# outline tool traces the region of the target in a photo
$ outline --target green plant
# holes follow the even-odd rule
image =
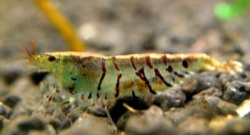
[[[215,6],[215,10],[214,11],[216,16],[221,19],[225,20],[234,18],[238,16],[244,12],[250,5],[250,0],[236,0],[230,4],[224,3],[219,3]]]

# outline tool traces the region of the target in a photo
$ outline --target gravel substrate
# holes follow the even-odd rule
[[[89,50],[106,54],[119,54],[145,52],[178,53],[204,52],[220,60],[238,60],[244,64],[244,72],[232,75],[215,71],[198,73],[184,79],[183,83],[169,89],[149,99],[140,98],[135,100],[130,98],[120,99],[108,108],[112,118],[116,125],[112,125],[103,108],[99,106],[83,107],[77,104],[64,105],[64,94],[59,94],[51,89],[56,86],[56,81],[51,74],[44,72],[38,72],[23,59],[26,55],[20,45],[29,43],[31,37],[35,42],[39,52],[67,50],[65,43],[43,16],[30,1],[17,2],[11,1],[0,1],[0,16],[4,16],[0,30],[0,35],[4,38],[0,38],[0,133],[4,135],[54,135],[58,134],[65,135],[99,135],[125,134],[134,135],[164,135],[168,134],[189,135],[203,135],[250,134],[250,71],[250,43],[249,10],[244,14],[232,20],[226,21],[218,20],[213,14],[213,9],[218,0],[205,1],[191,0],[178,0],[174,1],[166,0],[135,0],[118,1],[114,0],[99,0],[95,2],[88,0],[83,1],[79,0],[69,1],[59,0],[57,6],[74,24],[79,34],[89,45]],[[85,30],[89,29],[96,34],[88,35]],[[133,109],[123,107],[124,102]]]
[[[74,105],[61,107],[62,101],[62,95],[58,95],[54,92],[48,91],[48,87],[52,86],[54,80],[52,75],[47,76],[43,82],[44,86],[40,86],[40,90],[32,81],[25,78],[18,78],[13,85],[12,91],[5,94],[3,99],[0,105],[1,125],[2,134],[46,134],[124,134],[203,134],[246,134],[250,133],[248,128],[250,111],[246,110],[246,114],[242,115],[238,112],[243,104],[249,108],[249,92],[250,87],[248,78],[240,74],[232,76],[228,74],[213,72],[205,72],[200,74],[195,74],[190,77],[185,79],[183,84],[177,86],[169,89],[162,93],[155,96],[151,99],[139,99],[135,101],[129,98],[120,100],[110,109],[110,113],[117,126],[111,125],[110,121],[106,116],[105,110],[99,106],[95,106],[88,108],[75,107]],[[135,109],[135,111],[124,108],[122,103],[126,103]],[[52,102],[46,95],[51,94],[53,97]],[[225,78],[231,78],[225,83]],[[190,79],[194,83],[190,83]],[[22,94],[19,92],[23,90]]]

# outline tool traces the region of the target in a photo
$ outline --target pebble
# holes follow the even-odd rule
[[[209,124],[208,120],[200,118],[188,117],[188,118],[184,120],[184,121],[179,124],[177,129],[178,131],[178,135],[208,135],[210,134],[210,130],[206,127],[208,127],[208,122]]]
[[[191,117],[196,118],[211,119],[213,112],[211,112],[211,110],[210,106],[206,100],[204,99],[198,99],[196,100],[191,101],[184,106],[186,107],[180,107],[176,108],[174,107],[164,113],[167,119],[171,120],[174,124],[174,125],[178,125],[180,123],[184,121],[188,118]]]
[[[9,106],[6,105],[1,102],[0,103],[0,115],[1,115],[7,118],[11,118],[10,117],[13,111],[12,110]]]
[[[216,116],[212,118],[209,122],[208,128],[212,129],[211,130],[211,133],[209,134],[214,134],[218,133],[218,131],[222,129],[228,121],[228,120],[232,118],[232,116],[228,115],[230,116],[225,116],[219,115],[221,116]]]
[[[185,109],[186,109],[188,110],[186,111],[190,113],[185,116],[188,117],[191,115],[194,117],[200,118],[209,119],[211,118],[213,113],[210,105],[209,104],[206,99],[195,99],[189,102],[185,105]]]
[[[245,117],[250,118],[250,99],[245,100],[241,105],[238,105],[240,106],[236,109],[238,110],[236,110],[240,117]]]
[[[223,90],[227,84],[227,83],[232,82],[236,80],[244,82],[250,81],[250,73],[248,71],[244,71],[244,72],[232,75],[227,73],[222,73],[218,74],[218,79],[220,83],[223,87]]]
[[[181,85],[183,91],[186,93],[190,94],[197,93],[203,90],[207,89],[211,87],[214,87],[220,89],[221,87],[218,80],[216,76],[219,73],[213,72],[205,72],[201,74],[196,74],[184,80],[184,81]]]
[[[249,127],[250,123],[250,119],[244,118],[233,118],[231,119],[226,123],[224,127],[222,127],[220,131],[218,131],[217,135],[230,135],[228,134],[235,135],[249,135],[250,133],[250,129]]]
[[[165,135],[166,133],[171,134],[175,134],[175,128],[172,123],[172,122],[165,118],[162,109],[156,106],[151,106],[149,109],[144,112],[144,114],[137,116],[130,117],[126,125],[125,130],[126,134],[135,135],[139,135],[137,134],[144,135],[152,134],[155,135]]]
[[[11,84],[17,80],[15,79],[17,79],[24,73],[25,69],[26,66],[23,66],[28,64],[24,62],[26,61],[17,60],[19,61],[14,61],[5,63],[1,63],[0,72],[0,76],[3,77],[3,78],[7,84]]]
[[[122,131],[126,130],[125,129],[126,124],[129,118],[138,114],[135,113],[130,111],[128,111],[120,117],[117,122],[117,124],[116,124],[118,129]]]
[[[219,89],[214,87],[210,87],[210,88],[204,90],[198,93],[193,96],[193,99],[196,99],[208,97],[212,96],[221,98],[223,95],[222,91]]]
[[[35,83],[33,84],[39,85],[41,81],[43,81],[46,76],[46,75],[50,74],[47,72],[35,72],[30,75],[31,80]]]
[[[41,119],[34,117],[35,118],[30,118],[22,121],[17,125],[19,129],[24,131],[35,130],[44,130],[45,128],[45,124]]]
[[[84,134],[89,135],[110,135],[112,133],[110,129],[107,125],[103,119],[88,114],[84,114],[84,116],[80,117],[71,127],[67,129],[62,131],[60,134],[61,135],[80,135]]]
[[[162,109],[166,111],[167,110],[171,108],[172,107],[179,107],[184,106],[185,100],[186,102],[186,95],[182,92],[180,87],[175,87],[171,88],[167,90],[162,93],[156,95],[154,100],[154,104],[159,105]]]
[[[20,97],[16,95],[12,95],[12,94],[8,96],[3,100],[3,103],[7,105],[12,108],[15,107],[18,102],[21,101]]]
[[[40,131],[44,131],[46,127],[46,123],[39,118],[37,117],[32,117],[25,115],[21,115],[23,116],[20,116],[11,120],[11,121],[5,124],[3,130],[2,129],[2,134],[11,135],[24,135],[29,133],[29,131],[34,130]]]
[[[73,123],[69,120],[68,119],[64,120],[60,120],[60,121],[55,119],[51,119],[49,122],[50,125],[58,132],[64,129],[65,129],[69,128],[72,124]]]
[[[233,103],[237,105],[239,105],[245,100],[249,98],[250,94],[249,91],[250,93],[250,82],[244,82],[236,80],[231,82],[226,83],[225,90],[223,97],[223,99],[229,102]]]
[[[174,107],[168,110],[169,111],[164,112],[166,119],[167,119],[171,120],[174,124],[175,125],[179,124],[180,122],[187,118],[187,115],[191,115],[193,113],[191,112],[187,109],[183,107],[175,108]]]
[[[206,99],[206,100],[209,104],[211,108],[211,109],[213,112],[214,113],[218,115],[226,115],[230,114],[236,116],[238,115],[236,111],[237,107],[236,105],[229,102],[223,100],[218,97],[212,96],[204,98]]]

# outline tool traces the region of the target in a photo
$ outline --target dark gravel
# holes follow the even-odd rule
[[[19,96],[14,95],[10,95],[6,97],[7,98],[3,100],[3,103],[7,105],[12,108],[21,100]]]
[[[176,88],[171,88],[164,92],[160,94],[156,95],[153,102],[155,103],[153,104],[159,105],[163,110],[167,110],[171,108],[172,107],[183,107],[185,103],[186,99],[186,95],[184,93],[181,89],[180,87],[174,87]]]
[[[164,113],[160,108],[155,106],[151,106],[150,108],[141,115],[138,117],[131,117],[128,121],[126,125],[125,132],[132,135],[139,135],[137,134],[144,135],[150,134],[155,135],[165,135],[166,133],[169,134],[175,134],[176,132],[173,123],[169,120],[165,119],[164,114]]]
[[[235,81],[231,82],[228,82],[226,85],[225,91],[223,97],[224,100],[231,102],[237,105],[239,105],[245,100],[249,98],[250,92],[250,83],[248,82]]]

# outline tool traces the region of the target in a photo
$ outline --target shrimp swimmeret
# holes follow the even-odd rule
[[[83,100],[89,100],[95,104],[99,99],[104,100],[112,100],[124,97],[139,97],[156,94],[162,92],[168,88],[181,83],[183,79],[193,73],[201,71],[216,71],[227,72],[233,74],[238,72],[242,72],[242,65],[240,62],[229,60],[230,61],[221,62],[203,53],[185,54],[166,54],[156,53],[134,54],[127,55],[107,56],[93,53],[79,52],[50,52],[39,55],[36,51],[34,44],[32,44],[34,54],[32,55],[24,45],[24,49],[29,56],[27,59],[30,63],[35,65],[52,73],[58,81],[60,89],[61,89]]]

